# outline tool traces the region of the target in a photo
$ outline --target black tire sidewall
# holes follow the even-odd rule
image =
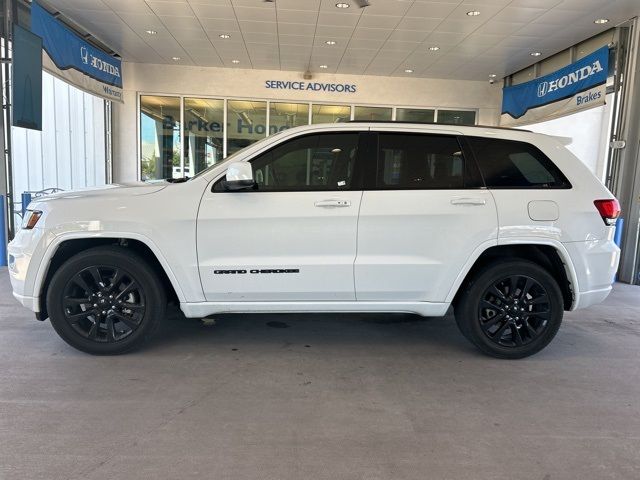
[[[162,285],[154,271],[142,257],[122,247],[106,246],[93,248],[79,253],[68,260],[56,271],[51,280],[46,296],[47,308],[51,324],[61,338],[70,345],[77,349],[87,353],[98,355],[110,355],[123,353],[138,347],[152,335],[160,320],[164,317],[166,306],[166,296]],[[122,268],[131,274],[141,286],[144,291],[146,304],[146,309],[140,325],[132,334],[120,341],[112,343],[95,342],[80,336],[66,320],[62,300],[65,287],[72,277],[81,270],[93,265],[107,265]]]
[[[548,345],[558,332],[562,321],[564,310],[564,300],[560,289],[555,279],[547,270],[532,262],[524,260],[512,260],[493,264],[480,271],[467,286],[455,310],[455,318],[460,330],[464,336],[485,353],[498,358],[509,358],[513,359],[522,358],[535,354]],[[488,338],[481,328],[478,316],[478,306],[483,294],[490,285],[510,275],[523,275],[531,277],[540,283],[547,292],[550,301],[551,313],[548,324],[544,332],[529,344],[518,347],[509,347],[498,345]]]

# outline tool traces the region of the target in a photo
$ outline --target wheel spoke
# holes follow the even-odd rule
[[[133,279],[123,290],[116,295],[115,300],[119,300],[124,296],[133,291],[137,288],[137,284]]]
[[[88,332],[88,337],[93,340],[97,340],[98,336],[99,327],[100,319],[96,318],[93,325],[92,326]]]
[[[145,305],[141,304],[126,303],[126,302],[122,304],[121,303],[121,307],[135,312],[142,312],[146,309]]]
[[[546,294],[541,294],[541,295],[526,302],[529,305],[534,305],[543,303],[548,302],[548,298]]]
[[[98,267],[95,266],[88,269],[88,270],[92,277],[93,281],[96,286],[98,291],[104,287],[104,283],[100,272]]]
[[[515,324],[511,324],[510,327],[511,332],[512,336],[512,339],[516,345],[516,346],[520,346],[524,343],[521,336],[519,330]]]
[[[506,313],[501,313],[483,322],[481,322],[481,327],[483,330],[487,330],[500,321],[504,319]]]
[[[123,271],[120,269],[116,269],[114,274],[110,281],[109,290],[113,289],[117,287],[121,280],[123,279],[124,275]]]
[[[526,297],[534,283],[531,278],[526,278],[526,280],[524,286],[521,291],[520,295],[520,299],[526,299]]]
[[[113,318],[110,314],[109,316],[107,316],[105,320],[106,326],[107,340],[111,342],[115,341],[115,332]]]
[[[65,306],[69,307],[72,306],[78,306],[88,304],[92,303],[90,302],[92,301],[88,298],[80,298],[68,297],[64,299]]]
[[[514,276],[510,276],[512,277],[509,277],[509,293],[508,297],[512,299],[515,298],[515,292],[517,288],[518,277]]]
[[[495,303],[485,299],[481,301],[481,306],[483,306],[487,308],[499,311],[500,311],[504,308]]]
[[[504,322],[504,324],[493,334],[491,336],[495,341],[499,342],[506,329],[509,325],[509,323],[508,322]]]
[[[95,313],[95,309],[91,309],[89,310],[81,311],[77,313],[69,314],[68,313],[65,315],[68,321],[72,323],[76,323],[86,318]]]
[[[535,338],[533,337],[537,336],[537,332],[535,328],[529,323],[529,319],[524,319],[522,323],[529,333],[530,338]]]
[[[82,279],[81,273],[78,273],[77,275],[73,277],[72,282],[73,282],[83,289],[84,292],[88,294],[92,294],[94,290],[90,288],[83,278]]]
[[[126,316],[118,312],[113,312],[113,315],[118,319],[124,323],[128,327],[132,330],[133,330],[138,327],[138,322],[137,322],[132,318]]]
[[[508,299],[504,293],[498,289],[496,285],[493,285],[490,289],[489,291],[499,298],[504,301],[507,301]]]

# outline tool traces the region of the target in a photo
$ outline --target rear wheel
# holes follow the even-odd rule
[[[71,258],[61,266],[52,278],[47,294],[47,307],[52,325],[58,334],[71,346],[90,354],[119,354],[136,348],[149,338],[160,319],[164,317],[166,305],[166,296],[162,285],[152,268],[139,255],[120,247],[97,247],[82,252]]]
[[[522,358],[536,353],[545,347],[554,338],[561,324],[564,309],[562,293],[556,281],[548,271],[532,262],[521,260],[502,262],[488,266],[479,272],[467,285],[455,307],[456,322],[464,336],[485,353],[498,358]]]

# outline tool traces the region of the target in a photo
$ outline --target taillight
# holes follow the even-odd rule
[[[615,199],[606,199],[602,200],[595,200],[594,204],[603,220],[605,224],[611,226],[616,224],[616,220],[619,216],[621,212],[619,202]]]

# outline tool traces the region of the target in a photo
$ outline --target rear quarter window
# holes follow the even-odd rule
[[[555,164],[541,151],[536,147],[526,142],[478,137],[466,137],[477,160],[486,185],[490,188],[541,188],[564,189],[571,188],[571,184]]]

